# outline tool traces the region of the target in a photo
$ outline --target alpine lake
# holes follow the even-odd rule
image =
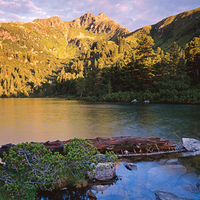
[[[36,142],[57,141],[55,140],[65,141],[75,137],[82,138],[108,137],[123,136],[133,136],[146,137],[157,136],[161,138],[165,138],[178,144],[180,143],[180,139],[186,137],[200,140],[200,105],[155,104],[131,103],[85,102],[87,101],[70,101],[58,98],[37,98],[33,99],[25,98],[11,98],[7,99],[0,99],[0,130],[1,136],[0,145],[11,143],[15,144],[25,142]],[[155,200],[155,191],[160,190],[172,193],[182,198],[196,199],[200,199],[200,193],[196,185],[200,180],[200,156],[183,158],[176,155],[167,155],[160,158],[156,157],[152,159],[139,160],[123,159],[117,165],[116,177],[108,182],[98,182],[91,184],[88,188],[76,189],[67,187],[62,190],[51,192],[46,192],[40,193],[38,199],[43,200],[78,199],[86,199],[127,200],[131,199],[136,200]],[[127,162],[135,164],[135,170],[129,170],[123,165]]]

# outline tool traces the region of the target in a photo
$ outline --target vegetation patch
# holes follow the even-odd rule
[[[87,185],[87,179],[88,181],[87,172],[92,171],[99,162],[107,162],[109,161],[116,162],[117,158],[113,152],[107,153],[102,160],[97,156],[99,152],[91,143],[87,142],[83,139],[74,138],[69,143],[64,146],[64,156],[57,152],[53,153],[42,145],[38,143],[33,144],[31,143],[25,143],[19,144],[14,147],[11,147],[8,154],[4,153],[2,161],[6,163],[0,168],[0,179],[2,183],[0,190],[4,192],[5,197],[13,196],[20,199],[34,199],[36,194],[38,190],[47,191],[51,191],[55,189],[60,189],[68,185],[79,187],[83,187]]]

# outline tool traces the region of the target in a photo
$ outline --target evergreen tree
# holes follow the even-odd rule
[[[186,54],[187,65],[188,69],[188,73],[193,80],[194,80],[193,83],[196,84],[200,82],[200,36],[198,37],[194,37],[192,41],[187,45],[185,50]]]
[[[153,79],[155,75],[154,73],[155,55],[153,50],[152,47],[154,45],[154,41],[153,40],[150,36],[144,35],[142,35],[137,42],[138,42],[138,44],[136,48],[136,60],[134,69],[135,73],[135,78],[137,81],[137,85],[138,89],[147,89],[152,87],[153,85],[154,79]]]

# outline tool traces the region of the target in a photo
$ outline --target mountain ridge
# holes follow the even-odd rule
[[[87,13],[71,21],[64,21],[57,16],[41,19],[36,19],[31,22],[26,23],[22,22],[18,22],[0,23],[0,41],[1,45],[6,40],[12,40],[12,47],[17,40],[19,43],[23,43],[22,45],[16,44],[16,50],[19,46],[22,47],[28,46],[31,44],[24,44],[30,42],[30,38],[38,38],[37,45],[49,51],[59,57],[73,57],[79,54],[81,51],[86,50],[92,47],[93,43],[101,40],[106,41],[117,41],[117,37],[125,37],[127,41],[134,42],[136,43],[137,39],[143,34],[150,35],[154,40],[155,44],[154,48],[161,47],[161,49],[168,50],[173,42],[175,41],[182,47],[192,39],[200,34],[200,7],[192,10],[183,12],[166,18],[153,25],[146,26],[131,32],[126,28],[120,25],[108,17],[104,12],[97,15],[91,13]],[[27,36],[29,41],[25,41]]]
[[[176,15],[174,15],[167,17],[160,21],[155,24],[143,27],[140,28],[130,33],[125,36],[126,38],[131,39],[137,38],[142,34],[146,34],[150,36],[154,39],[155,44],[155,48],[158,47],[168,50],[173,42],[176,41],[180,46],[184,47],[186,43],[191,42],[192,38],[197,37],[200,33],[200,7],[189,11],[182,12]]]
[[[154,61],[158,62],[158,66],[154,65],[153,73],[148,73],[148,79],[155,75],[158,80],[157,85],[161,77],[158,70],[162,70],[163,66],[162,60],[169,58],[170,52],[170,47],[174,42],[174,48],[183,56],[185,44],[193,39],[193,37],[199,35],[200,27],[200,8],[194,10],[182,13],[162,20],[156,24],[144,27],[132,32],[118,24],[103,13],[96,15],[88,13],[74,20],[66,22],[62,20],[57,16],[45,19],[36,19],[28,23],[15,22],[5,23],[0,23],[0,96],[6,97],[31,96],[42,96],[64,94],[74,94],[80,91],[82,87],[85,87],[86,91],[81,91],[88,95],[94,95],[106,94],[106,91],[130,91],[133,87],[137,90],[143,85],[143,89],[151,86],[146,80],[144,84],[141,80],[147,76],[140,76],[139,66],[143,70],[142,65],[138,61],[148,63],[145,66],[157,55]],[[152,54],[146,62],[146,56],[138,56],[138,52],[141,53],[138,47],[141,47],[140,42],[142,38],[150,41],[150,51]],[[188,86],[187,77],[184,83],[185,88]],[[153,40],[149,37],[140,35],[145,34],[152,36]],[[171,67],[165,62],[166,68]],[[161,47],[155,51],[156,47]],[[175,45],[174,41],[179,43]]]

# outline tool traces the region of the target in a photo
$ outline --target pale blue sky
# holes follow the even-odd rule
[[[163,19],[169,16],[200,7],[200,0],[0,0],[0,22],[19,21],[24,22],[28,22],[32,21],[37,18],[48,18],[54,16],[58,16],[64,21],[70,21],[75,19],[79,17],[88,12],[93,13],[95,16],[103,12],[109,17],[116,22],[132,31],[144,26],[154,24]]]

